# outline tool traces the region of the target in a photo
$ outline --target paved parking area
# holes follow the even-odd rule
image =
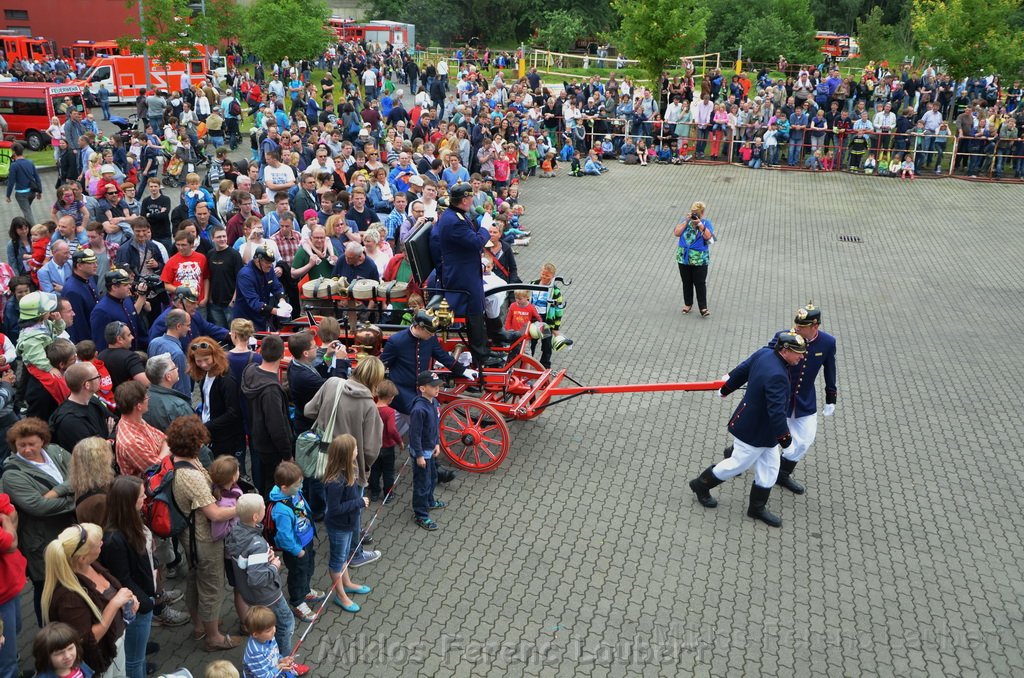
[[[810,298],[824,310],[824,327],[839,339],[839,398],[836,416],[821,422],[817,443],[796,471],[808,494],[773,493],[771,506],[785,521],[778,531],[744,517],[749,478],[736,479],[715,490],[721,504],[713,511],[698,506],[685,483],[717,458],[728,441],[725,425],[738,396],[724,402],[712,393],[589,396],[558,405],[534,421],[512,423],[513,451],[497,472],[458,479],[439,492],[452,505],[436,516],[443,529],[427,534],[409,520],[410,475],[402,475],[399,502],[383,511],[375,535],[385,558],[355,573],[375,589],[356,616],[330,606],[301,651],[318,676],[657,676],[841,676],[1024,675],[1020,503],[1024,471],[1020,406],[1024,223],[1020,187],[706,167],[624,167],[615,163],[604,178],[532,180],[524,186],[525,222],[535,237],[518,257],[524,279],[550,259],[569,280],[564,330],[577,344],[554,362],[584,384],[690,381],[717,378],[791,321],[793,311]],[[709,279],[711,318],[683,316],[671,229],[693,200],[703,200],[718,231]],[[185,665],[197,674],[210,658],[178,630],[156,629],[162,671]],[[327,544],[322,540],[317,575],[325,585]],[[235,614],[225,604],[225,629],[236,629]],[[861,244],[839,242],[840,234],[860,235]]]

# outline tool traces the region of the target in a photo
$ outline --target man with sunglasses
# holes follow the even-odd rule
[[[109,323],[116,321],[122,321],[129,327],[134,340],[130,348],[134,350],[145,350],[147,342],[141,328],[139,313],[149,310],[149,303],[146,298],[147,288],[146,283],[140,282],[133,289],[132,278],[128,271],[118,268],[110,271],[104,277],[104,282],[107,292],[96,306],[90,317],[91,335],[98,352],[108,348],[104,330]]]
[[[96,395],[99,389],[101,376],[96,367],[90,362],[78,362],[68,367],[64,374],[64,379],[71,392],[67,399],[59,405],[50,418],[49,422],[53,437],[53,442],[68,450],[72,450],[77,443],[86,438],[95,436],[107,438],[110,434],[113,421],[109,410]]]

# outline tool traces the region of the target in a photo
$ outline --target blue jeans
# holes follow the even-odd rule
[[[126,626],[124,639],[126,670],[128,678],[146,678],[146,647],[150,637],[153,613],[152,609],[149,613],[137,614],[135,621]]]
[[[295,627],[295,619],[289,606],[285,595],[281,595],[275,603],[269,606],[275,614],[277,620],[275,638],[282,656],[286,656],[291,652],[292,646],[292,638]]]
[[[358,536],[359,530],[358,528],[350,530],[336,530],[328,529],[328,536],[330,549],[329,562],[329,572],[333,574],[342,572],[351,554],[353,545],[358,541]]]
[[[788,150],[788,165],[793,166],[798,165],[802,154],[802,150],[803,138],[802,134],[792,134],[790,140]]]
[[[17,678],[20,674],[18,663],[18,655],[17,638],[21,625],[20,602],[20,594],[0,606],[0,618],[4,626],[3,635],[4,643],[0,651],[0,678]]]
[[[214,324],[224,328],[228,328],[231,320],[231,306],[228,304],[223,305],[208,303],[206,309],[206,315],[208,320]]]
[[[437,464],[435,456],[426,460],[426,465],[423,469],[413,460],[413,492],[412,505],[415,516],[421,519],[429,518],[429,512],[435,500],[433,493],[437,483]]]

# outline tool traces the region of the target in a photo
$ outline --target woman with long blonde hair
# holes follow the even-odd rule
[[[96,436],[80,440],[72,450],[69,471],[69,481],[75,497],[76,507],[76,517],[79,522],[105,523],[106,492],[115,476],[113,465],[113,451],[108,440]]]
[[[83,649],[82,658],[101,678],[125,677],[124,633],[125,629],[124,613],[136,614],[140,603],[130,589],[125,587],[102,566],[96,562],[101,552],[103,532],[101,527],[92,523],[83,523],[66,528],[47,546],[44,557],[45,565],[45,580],[42,596],[43,623],[55,621],[66,623],[79,633]]]

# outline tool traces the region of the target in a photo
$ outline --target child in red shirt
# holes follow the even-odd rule
[[[31,228],[30,233],[32,248],[32,254],[31,258],[27,263],[27,268],[30,273],[34,283],[37,287],[39,286],[38,275],[38,271],[48,262],[47,252],[50,242],[51,235],[47,226],[42,224],[36,224]]]
[[[395,474],[394,470],[396,449],[403,446],[402,438],[397,428],[395,410],[389,406],[398,393],[397,387],[389,380],[385,379],[378,386],[376,392],[376,405],[384,425],[380,454],[372,465],[367,488],[370,500],[374,502],[382,500],[385,504],[394,502],[394,496],[390,494],[395,481]]]
[[[530,291],[524,290],[519,290],[514,293],[515,301],[510,307],[506,319],[505,326],[505,330],[520,333],[524,333],[531,322],[541,322],[542,320],[537,310],[530,301],[531,297]]]

